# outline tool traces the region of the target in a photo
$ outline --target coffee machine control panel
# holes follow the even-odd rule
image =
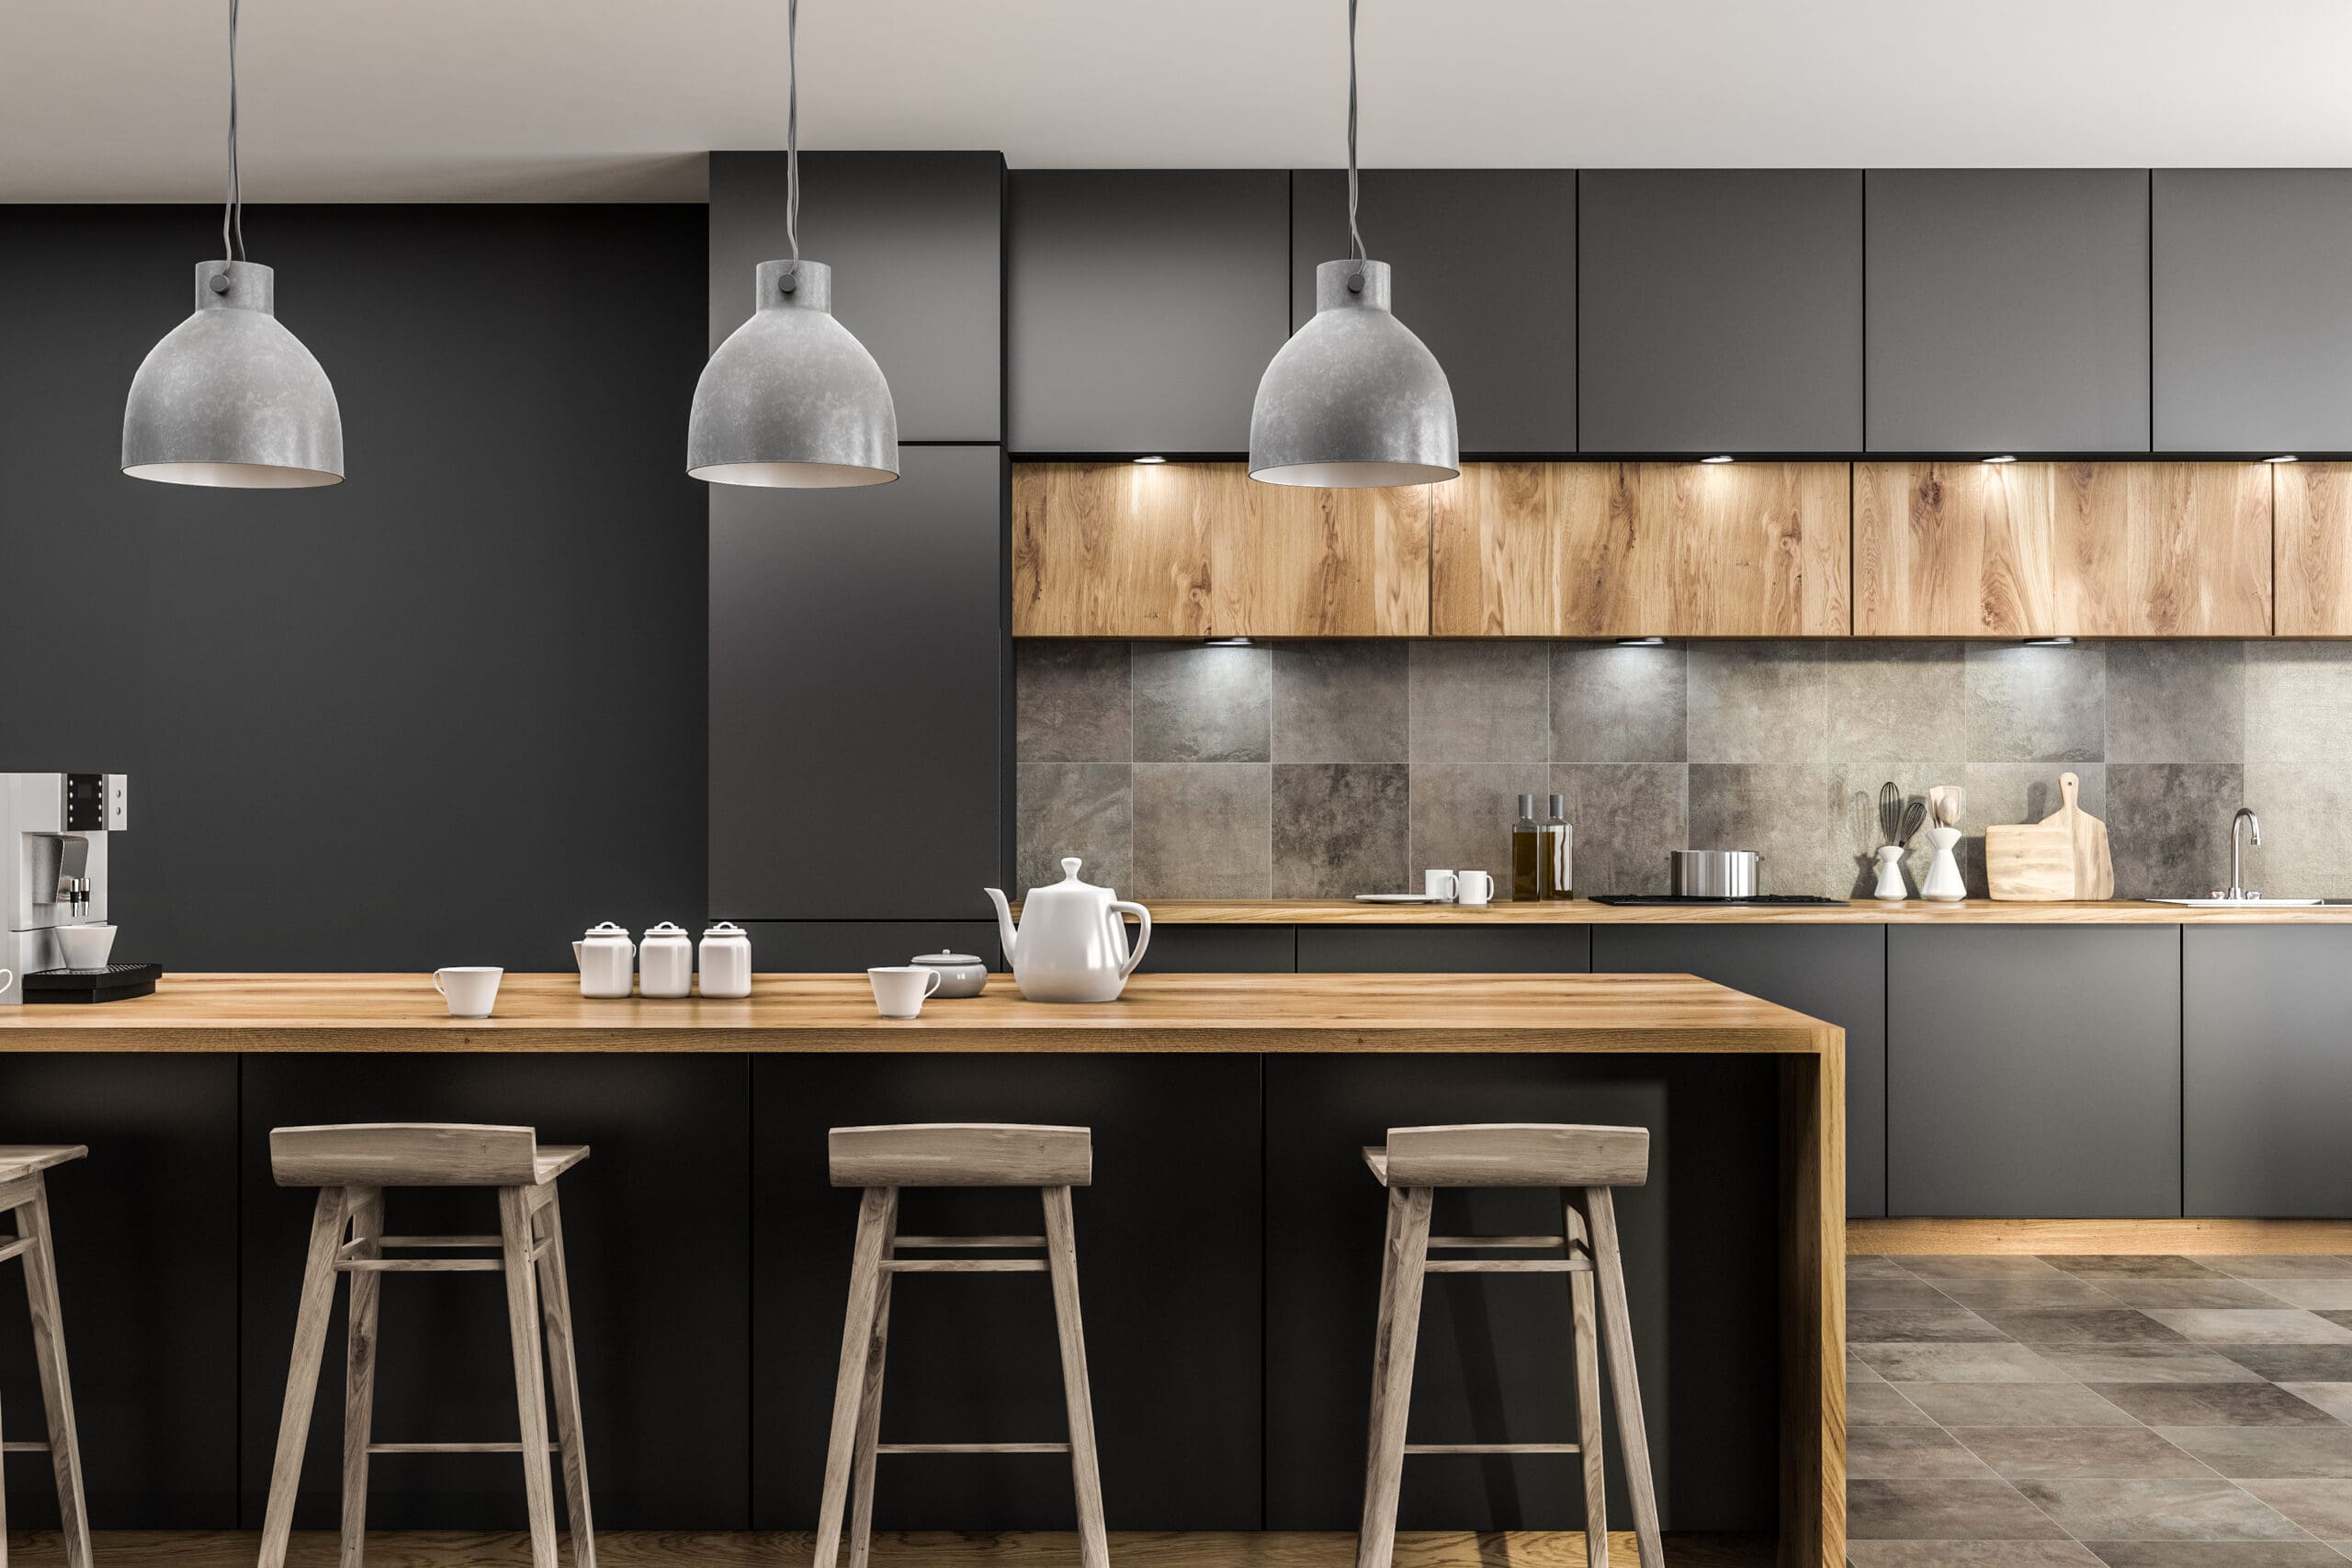
[[[95,773],[65,773],[63,779],[62,826],[65,832],[120,831],[127,829],[128,775]]]

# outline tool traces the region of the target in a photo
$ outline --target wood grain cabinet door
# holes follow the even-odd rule
[[[2300,463],[2271,466],[2274,483],[2276,629],[2279,637],[2352,637],[2352,463]]]
[[[1433,633],[1452,637],[1813,637],[1848,634],[1850,517],[1847,464],[1816,462],[1707,465],[1673,463],[1466,464],[1461,479],[1435,487],[1431,552]]]
[[[1856,633],[1880,637],[2262,637],[2271,635],[2271,478],[2264,465],[2243,463],[1857,463],[1853,481]]]
[[[1239,463],[1143,465],[1123,462],[1015,464],[1012,533],[1014,636],[1156,637],[1418,636],[1429,633],[1429,532],[1431,486],[1381,490],[1317,490],[1254,482]]]

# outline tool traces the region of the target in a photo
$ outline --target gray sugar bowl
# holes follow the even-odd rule
[[[973,998],[980,995],[988,980],[989,971],[983,960],[974,955],[944,951],[916,956],[910,961],[912,965],[938,970],[943,977],[933,998],[944,1000]]]

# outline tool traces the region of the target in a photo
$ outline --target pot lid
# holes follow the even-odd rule
[[[747,934],[741,926],[731,921],[722,920],[706,929],[702,934],[705,938],[720,937],[743,936]]]
[[[683,937],[687,934],[684,929],[673,922],[664,921],[646,930],[645,936],[650,939],[658,936],[676,936]]]
[[[587,931],[585,936],[590,939],[602,938],[628,938],[628,933],[626,928],[608,920],[598,923]]]
[[[984,961],[976,955],[944,951],[940,953],[919,955],[910,960],[911,964],[946,967],[983,964]]]

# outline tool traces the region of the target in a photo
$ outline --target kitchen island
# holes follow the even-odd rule
[[[763,976],[745,1001],[583,1000],[570,976],[509,976],[492,1020],[451,1020],[422,976],[178,976],[153,998],[89,1009],[27,1009],[0,1019],[0,1137],[36,1119],[92,1145],[85,1192],[107,1186],[141,1209],[88,1203],[55,1183],[71,1337],[98,1399],[85,1416],[98,1525],[231,1527],[252,1510],[292,1305],[300,1224],[257,1155],[268,1126],[300,1119],[513,1118],[597,1146],[570,1204],[593,1454],[602,1448],[612,1523],[655,1517],[662,1451],[690,1429],[710,1445],[695,1469],[755,1477],[749,1517],[683,1520],[688,1528],[789,1527],[809,1507],[810,1362],[821,1388],[846,1255],[815,1131],[829,1120],[1024,1119],[1095,1123],[1099,1176],[1079,1209],[1112,1523],[1183,1529],[1201,1516],[1119,1457],[1129,1433],[1180,1485],[1214,1489],[1226,1453],[1277,1482],[1233,1517],[1244,1528],[1331,1528],[1331,1501],[1360,1472],[1362,1408],[1378,1213],[1351,1146],[1415,1120],[1644,1120],[1659,1141],[1653,1181],[1626,1224],[1654,1450],[1682,1453],[1698,1528],[1723,1526],[1714,1449],[1747,1409],[1775,1436],[1780,1562],[1832,1568],[1844,1560],[1843,1033],[1836,1027],[1690,976],[1143,975],[1113,1005],[1029,1005],[1000,976],[979,999],[932,1003],[916,1021],[876,1017],[862,976]],[[115,1340],[153,1331],[117,1279],[130,1265],[170,1268],[174,1220],[215,1241],[229,1190],[243,1244],[225,1304],[204,1269],[179,1279],[180,1303],[243,1345],[244,1427],[232,1518],[182,1518],[104,1467],[164,1468],[154,1437],[227,1415],[187,1403],[109,1427]],[[1424,1404],[1519,1427],[1559,1410],[1522,1395],[1554,1369],[1520,1363],[1518,1284],[1504,1306],[1463,1296],[1449,1317],[1459,1355],[1431,1355]],[[923,1492],[885,1480],[881,1519],[1001,1517],[1028,1495],[992,1461],[951,1471],[912,1459]],[[989,1418],[967,1368],[909,1353],[909,1419]],[[1518,1523],[1521,1460],[1471,1467],[1483,1522]],[[456,1523],[445,1490],[384,1498],[384,1522]],[[1034,1319],[974,1293],[957,1318],[990,1330]],[[1529,1320],[1556,1355],[1565,1317],[1547,1298]],[[185,1126],[227,1108],[234,1131],[216,1148]],[[743,1391],[746,1359],[756,1407],[718,1416],[696,1403]],[[155,1150],[173,1144],[231,1169],[160,1167]],[[1708,1359],[1759,1344],[1779,1371]],[[955,1194],[939,1209],[984,1219],[988,1194]],[[448,1414],[380,1406],[379,1428]],[[388,1316],[384,1355],[392,1386],[403,1327]],[[121,1214],[138,1212],[143,1257],[127,1257]],[[1429,1514],[1464,1486],[1441,1478],[1422,1495]],[[333,1478],[314,1472],[305,1517],[318,1518]],[[1709,1315],[1728,1301],[1746,1304],[1736,1334]]]

